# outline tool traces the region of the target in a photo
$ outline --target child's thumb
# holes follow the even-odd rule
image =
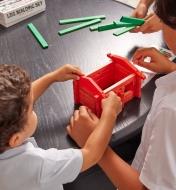
[[[80,79],[79,75],[75,74],[70,74],[70,78],[74,80],[79,80]]]
[[[69,135],[70,137],[71,135],[71,129],[69,124],[66,128],[67,132]]]

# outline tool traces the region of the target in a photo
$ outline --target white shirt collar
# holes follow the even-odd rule
[[[17,156],[15,155],[19,155],[26,151],[27,149],[35,147],[38,147],[36,142],[34,138],[32,137],[30,138],[29,138],[25,141],[24,142],[21,146],[14,148],[10,149],[6,151],[1,154],[0,155],[0,160],[6,159],[12,157]]]

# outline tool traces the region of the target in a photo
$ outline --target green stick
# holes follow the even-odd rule
[[[44,49],[48,48],[48,44],[40,33],[35,26],[31,23],[30,22],[27,26],[28,28],[39,43],[42,47]]]
[[[92,16],[86,17],[76,18],[64,19],[59,21],[59,24],[69,24],[82,22],[89,21],[96,19],[104,19],[107,17],[104,15],[101,15],[97,16]]]
[[[113,33],[113,35],[118,36],[123,34],[135,28],[137,26],[132,26],[130,27],[122,28],[117,31]]]
[[[120,20],[122,22],[130,23],[134,25],[139,26],[145,23],[145,20],[143,19],[136,18],[132,17],[122,16]]]

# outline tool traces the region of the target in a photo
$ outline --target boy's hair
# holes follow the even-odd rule
[[[155,12],[158,16],[165,24],[174,29],[176,29],[176,0],[155,0]]]
[[[27,118],[27,113],[29,105],[28,97],[30,92],[31,84],[30,79],[28,75],[24,70],[19,67],[15,65],[10,65],[0,64],[0,153],[4,152],[9,146],[9,141],[11,137],[14,133],[18,132],[23,129],[25,123]]]

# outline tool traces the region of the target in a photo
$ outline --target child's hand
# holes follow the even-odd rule
[[[54,81],[61,82],[66,81],[71,79],[76,80],[80,79],[79,78],[79,76],[84,75],[78,67],[68,64],[65,65],[54,71],[52,73],[54,77]]]
[[[148,11],[148,9],[147,5],[146,5],[143,3],[139,3],[135,10],[132,12],[132,17],[140,18],[144,18],[146,15]]]
[[[156,32],[162,29],[162,23],[158,16],[156,14],[152,13],[150,14],[143,19],[145,19],[145,23],[144,24],[140,26],[135,28],[133,31],[134,32],[142,32],[143,34]]]
[[[136,51],[133,57],[133,63],[148,69],[158,73],[169,73],[175,70],[176,70],[176,65],[170,61],[170,60],[160,53],[157,49],[153,48],[141,48]],[[145,59],[145,58],[149,57],[151,58],[150,62],[146,62]]]
[[[122,105],[121,98],[118,96],[112,91],[108,94],[108,97],[102,100],[102,108],[103,112],[104,112],[108,113],[112,115],[113,114],[118,115],[122,110]]]
[[[81,147],[83,147],[89,136],[95,128],[95,127],[99,120],[96,115],[92,113],[89,109],[84,106],[82,106],[78,109],[80,110],[76,110],[70,120],[70,124],[67,127],[67,131],[68,133],[75,142]]]

